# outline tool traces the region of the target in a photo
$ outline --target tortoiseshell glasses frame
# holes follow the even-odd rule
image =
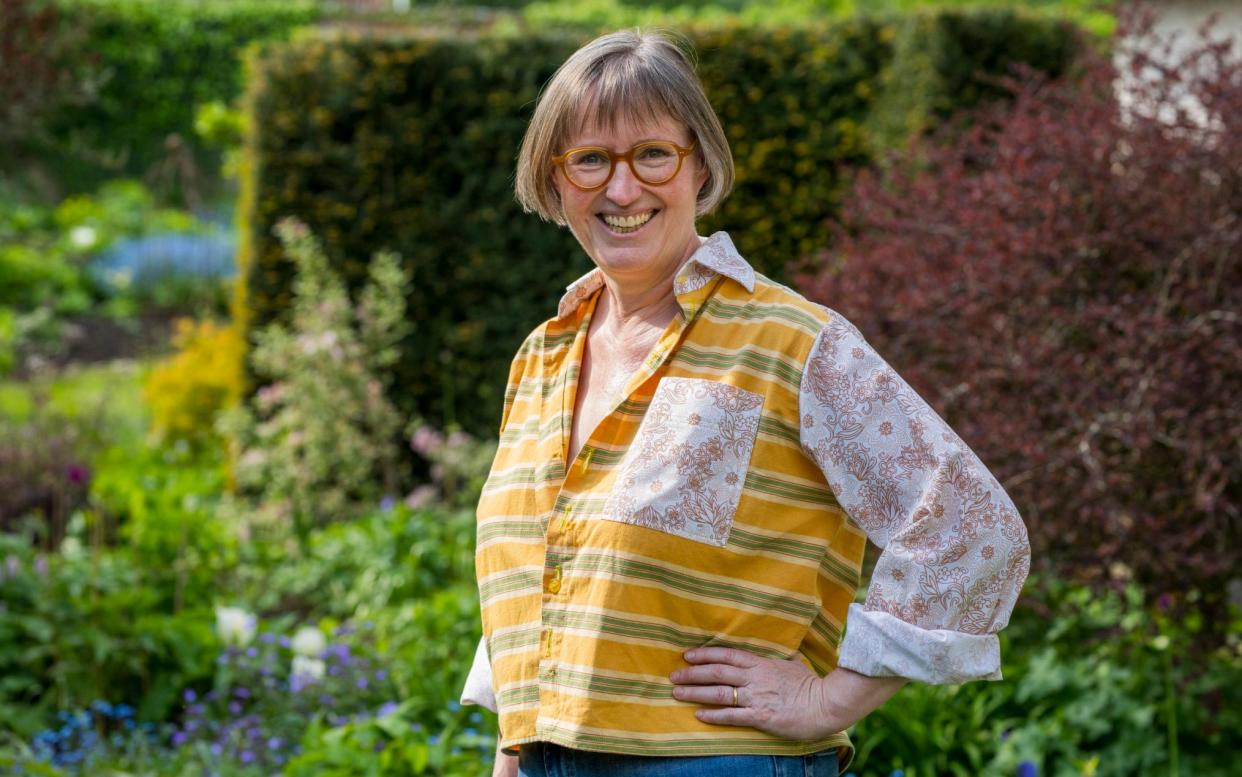
[[[677,176],[685,159],[695,148],[698,142],[692,142],[689,147],[682,147],[670,141],[649,141],[635,145],[625,153],[615,154],[607,148],[590,146],[573,148],[560,155],[552,156],[551,161],[558,167],[569,182],[582,191],[594,191],[606,186],[614,175],[618,162],[623,161],[628,164],[635,177],[640,181],[649,185],[659,185],[667,183]],[[586,185],[576,180],[570,171],[568,161],[573,157],[594,152],[609,160],[609,168],[606,176],[598,184]],[[641,163],[636,165],[634,160],[642,153],[651,149],[666,150],[676,155],[676,163],[671,172],[665,176],[654,180],[640,171]]]

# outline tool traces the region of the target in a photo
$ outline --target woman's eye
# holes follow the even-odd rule
[[[660,159],[667,158],[670,154],[669,150],[661,147],[655,147],[644,149],[640,152],[640,158],[649,159]]]
[[[595,165],[606,164],[607,160],[603,155],[597,152],[589,152],[574,157],[572,162],[577,165]]]

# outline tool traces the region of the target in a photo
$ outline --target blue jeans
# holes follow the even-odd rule
[[[675,757],[653,756],[637,756],[575,750],[545,742],[523,744],[519,751],[519,777],[838,777],[836,749],[803,756],[735,755]]]

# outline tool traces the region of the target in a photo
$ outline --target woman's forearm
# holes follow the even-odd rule
[[[822,678],[819,687],[821,694],[821,707],[832,721],[834,731],[844,731],[878,708],[906,684],[908,679],[900,677],[872,677],[839,667]]]
[[[505,754],[498,743],[492,775],[495,777],[515,777],[518,773],[518,757]]]

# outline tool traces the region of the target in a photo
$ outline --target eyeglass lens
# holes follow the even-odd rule
[[[669,143],[654,142],[637,146],[633,148],[631,168],[637,178],[648,184],[658,184],[666,182],[678,171],[679,157],[676,147]],[[614,163],[614,157],[604,149],[584,149],[572,153],[565,159],[565,171],[572,181],[580,186],[589,187],[599,186],[608,179]]]

